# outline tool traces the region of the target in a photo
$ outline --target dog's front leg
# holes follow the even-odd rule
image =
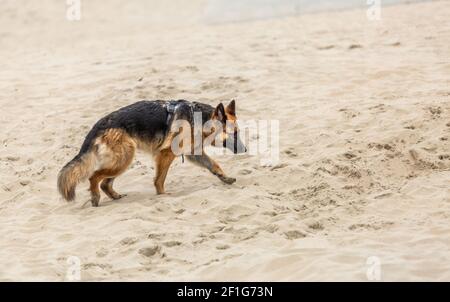
[[[175,156],[170,149],[166,149],[159,152],[159,153],[155,155],[156,173],[154,180],[154,184],[157,192],[157,194],[163,194],[165,193],[164,184],[169,168],[175,157]]]
[[[218,164],[207,155],[204,153],[201,155],[186,155],[187,159],[194,163],[200,166],[208,169],[211,173],[215,175],[223,182],[227,184],[233,184],[236,180],[235,178],[227,177],[223,171]]]

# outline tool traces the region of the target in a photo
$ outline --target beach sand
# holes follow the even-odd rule
[[[49,0],[22,4],[8,0],[0,5],[0,122],[0,280],[28,281],[32,280],[63,281],[79,258],[82,280],[183,281],[363,281],[378,279],[385,281],[450,281],[450,10],[449,0],[383,7],[381,21],[368,21],[365,10],[358,9],[235,23],[205,25],[198,11],[202,1],[174,1],[170,7],[162,7],[162,1],[107,1],[83,1],[81,21],[67,22],[65,1]],[[274,119],[280,122],[280,163],[276,166],[260,166],[260,157],[247,155],[215,157],[229,176],[238,178],[236,183],[228,187],[207,172],[177,158],[169,173],[165,186],[170,195],[157,196],[153,186],[153,163],[150,155],[140,152],[129,170],[115,181],[116,190],[129,196],[114,202],[103,196],[99,208],[90,208],[86,182],[78,186],[76,202],[63,202],[56,192],[56,176],[61,167],[76,155],[87,132],[98,119],[116,109],[142,99],[180,99],[203,101],[212,104],[236,98],[238,119]],[[167,10],[166,18],[157,14],[159,8]]]

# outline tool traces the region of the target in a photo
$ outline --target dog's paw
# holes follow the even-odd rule
[[[224,176],[220,178],[224,183],[232,185],[230,184],[233,184],[235,181],[236,183],[236,178],[226,177]]]
[[[169,196],[173,193],[169,192],[164,191],[164,192],[157,193],[157,195],[165,196]]]
[[[112,199],[117,200],[127,196],[127,194],[116,194],[118,195],[114,195],[113,194]]]

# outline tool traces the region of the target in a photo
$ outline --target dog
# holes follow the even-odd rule
[[[240,138],[236,120],[236,107],[234,99],[225,107],[221,102],[215,107],[203,103],[181,100],[165,101],[161,100],[151,101],[144,100],[124,107],[107,115],[98,121],[88,133],[77,155],[61,169],[58,175],[57,186],[60,193],[65,200],[70,201],[74,200],[76,186],[82,181],[89,179],[92,206],[98,207],[100,198],[100,188],[109,198],[118,199],[124,196],[116,192],[113,188],[113,182],[120,175],[125,172],[133,160],[136,150],[140,149],[153,155],[156,174],[154,180],[154,184],[157,194],[165,194],[164,184],[170,165],[177,156],[185,156],[190,161],[208,170],[226,184],[233,184],[237,179],[226,176],[221,167],[204,152],[204,139],[213,135],[212,145],[216,147],[226,147],[236,154],[247,152]],[[175,122],[186,121],[190,127],[194,124],[195,112],[201,120],[201,140],[200,144],[191,138],[189,146],[184,141],[179,145],[192,152],[174,152],[173,141],[181,133],[172,129]],[[204,127],[208,121],[212,121],[222,127]],[[187,134],[194,138],[195,124]],[[193,152],[195,148],[199,148],[201,152]]]

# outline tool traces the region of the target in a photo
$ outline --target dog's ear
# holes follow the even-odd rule
[[[213,118],[219,120],[221,122],[225,123],[226,121],[226,116],[224,107],[222,103],[219,103],[215,109],[214,113],[213,114]]]
[[[235,115],[236,114],[235,107],[235,101],[234,99],[227,105],[226,110],[226,112],[231,115]]]

